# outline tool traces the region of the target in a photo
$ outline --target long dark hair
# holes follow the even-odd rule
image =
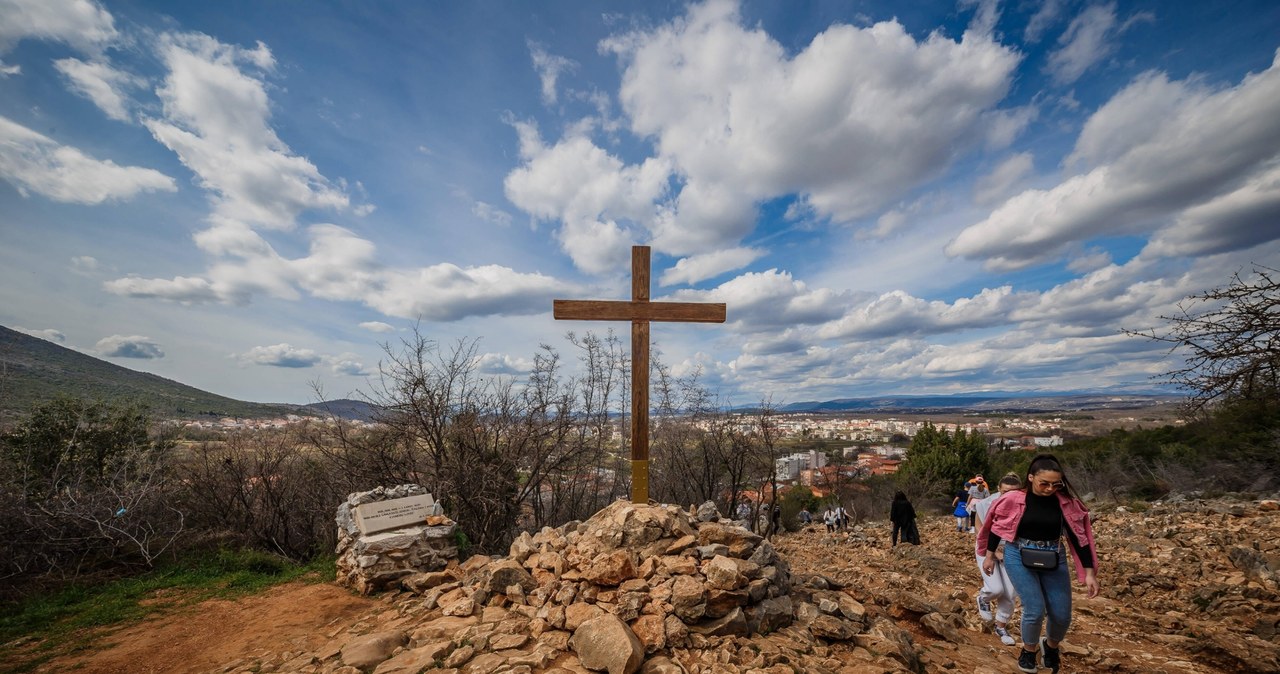
[[[1053,454],[1037,454],[1032,460],[1027,470],[1027,479],[1023,488],[1024,492],[1031,493],[1031,479],[1034,474],[1044,471],[1051,471],[1058,472],[1061,476],[1061,480],[1064,485],[1062,489],[1070,497],[1079,500],[1069,480],[1066,473],[1058,459]]]
[[[896,502],[907,502],[908,498],[903,491],[897,491],[892,499]]]

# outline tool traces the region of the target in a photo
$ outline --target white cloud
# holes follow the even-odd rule
[[[1157,232],[1151,253],[1203,250],[1219,251],[1250,246],[1280,236],[1280,228],[1231,226],[1209,232],[1195,232],[1195,223],[1209,225],[1231,222],[1257,223],[1274,209],[1277,188],[1273,168],[1280,157],[1280,53],[1268,70],[1247,76],[1236,86],[1213,91],[1198,80],[1170,81],[1162,73],[1143,74],[1103,106],[1088,120],[1066,165],[1086,167],[1088,172],[1071,176],[1049,189],[1031,189],[1012,197],[982,221],[965,229],[946,248],[947,254],[984,260],[990,269],[1015,270],[1056,258],[1076,244],[1094,237]]]
[[[474,201],[472,208],[472,213],[483,221],[499,225],[505,227],[510,225],[512,221],[511,214],[491,204],[481,201]]]
[[[744,267],[767,254],[767,251],[759,248],[738,247],[680,259],[673,267],[663,272],[659,282],[661,286],[667,286],[681,284],[692,284]]]
[[[978,35],[989,36],[993,34],[1000,17],[999,0],[960,0],[958,6],[963,9],[975,8],[975,14],[966,30]]]
[[[24,39],[34,39],[65,42],[84,52],[96,53],[118,37],[112,15],[96,3],[89,0],[0,0],[0,16],[5,17],[0,23],[0,54],[6,53]]]
[[[507,354],[493,353],[484,353],[477,358],[476,362],[477,370],[483,374],[498,375],[525,375],[533,370],[533,362],[524,358],[513,357]]]
[[[167,300],[187,304],[203,303],[218,300],[219,296],[208,280],[196,277],[177,276],[172,279],[146,279],[135,277],[128,277],[105,282],[102,287],[112,293],[137,298],[149,298]]]
[[[34,337],[61,344],[65,342],[66,338],[65,334],[55,329],[50,328],[44,329],[30,329],[19,326],[14,326],[13,329],[18,332]]]
[[[352,354],[344,354],[340,356],[326,357],[322,358],[330,367],[332,373],[341,376],[359,376],[361,377],[373,375],[373,371],[361,362]]]
[[[991,173],[978,179],[975,183],[974,192],[974,199],[977,204],[989,206],[1008,197],[1015,187],[1025,178],[1032,173],[1034,166],[1032,154],[1028,152],[1023,152],[1011,156],[1002,161]]]
[[[771,269],[764,272],[744,274],[728,281],[711,290],[682,290],[671,295],[675,301],[722,302],[727,304],[727,318],[733,329],[748,332],[768,331],[781,327],[818,324],[840,317],[855,297],[852,293],[826,289],[810,289],[804,282],[793,279],[790,273]]]
[[[99,267],[99,263],[97,259],[91,256],[76,256],[71,258],[71,267],[74,272],[84,275],[89,275],[98,271]]]
[[[538,75],[541,83],[541,91],[543,102],[549,105],[556,103],[558,97],[556,85],[558,78],[561,73],[576,69],[578,64],[572,60],[561,56],[551,55],[540,45],[530,42],[529,47],[534,68]]]
[[[452,264],[443,263],[434,266],[413,270],[393,270],[385,274],[382,290],[365,298],[367,304],[389,316],[436,321],[454,321],[471,316],[508,315],[523,315],[550,312],[552,298],[571,294],[571,288],[550,277],[535,273],[522,273],[496,265],[462,268]]]
[[[1116,41],[1126,30],[1137,22],[1154,20],[1150,13],[1139,13],[1120,24],[1116,15],[1116,3],[1112,3],[1091,5],[1073,20],[1060,38],[1058,49],[1049,55],[1046,69],[1057,85],[1067,85],[1075,82],[1087,71],[1110,56],[1116,50]],[[1032,25],[1028,25],[1028,34],[1032,29]],[[1037,15],[1031,24],[1036,25]]]
[[[1014,292],[1009,285],[998,288],[986,288],[973,297],[957,299],[953,302],[928,301],[898,290],[886,293],[872,301],[854,308],[842,318],[821,327],[817,334],[826,339],[860,339],[938,334],[955,331],[1008,325],[1011,312],[1032,305],[1037,301],[1034,294]]]
[[[359,324],[360,328],[373,332],[380,333],[387,333],[396,331],[395,327],[384,322],[376,321],[367,321]]]
[[[15,75],[21,74],[21,67],[17,65],[9,66],[0,61],[0,78],[4,78]]]
[[[0,115],[0,176],[10,182],[26,197],[33,191],[56,201],[84,204],[98,204],[106,201],[127,200],[142,192],[177,190],[174,179],[153,169],[118,165],[109,160],[97,160]]]
[[[507,176],[508,199],[536,217],[561,220],[560,239],[580,269],[599,274],[616,268],[617,261],[602,256],[625,254],[626,244],[647,229],[656,250],[676,256],[698,255],[737,245],[753,228],[759,201],[798,194],[818,217],[844,223],[872,213],[922,183],[941,175],[955,157],[988,140],[1006,139],[1027,123],[1028,114],[997,114],[1021,56],[973,31],[958,43],[936,33],[918,42],[896,21],[865,28],[833,24],[794,56],[761,29],[744,27],[735,2],[714,0],[690,7],[687,15],[659,28],[617,36],[602,43],[602,49],[617,55],[625,68],[619,98],[635,135],[652,139],[657,153],[640,166],[625,166],[576,132],[546,149],[528,125],[521,129],[523,165]],[[667,184],[679,190],[668,197]]]
[[[1280,167],[1273,167],[1255,176],[1239,188],[1187,209],[1180,214],[1172,225],[1157,232],[1144,250],[1144,254],[1164,256],[1197,256],[1246,248],[1279,238],[1280,218]]]
[[[558,236],[565,251],[579,268],[590,273],[607,274],[626,268],[629,248],[638,238],[629,224],[653,218],[653,203],[665,193],[669,172],[662,161],[651,159],[638,166],[627,166],[584,137],[567,138],[551,148],[543,145],[535,128],[526,123],[515,123],[521,139],[521,156],[525,163],[506,176],[505,188],[508,199],[525,211],[540,219],[559,219],[563,224]]]
[[[108,63],[97,61],[88,62],[73,58],[66,58],[54,61],[55,67],[66,77],[73,91],[87,98],[111,118],[120,121],[130,121],[130,115],[128,110],[129,98],[124,94],[124,89],[140,87],[145,84],[145,80],[114,68]]]
[[[270,127],[270,105],[263,80],[242,70],[242,65],[268,71],[275,61],[265,44],[249,49],[224,44],[204,34],[164,34],[157,48],[169,72],[157,92],[163,104],[164,118],[150,118],[143,121],[156,139],[177,154],[182,163],[196,174],[202,187],[215,194],[216,217],[278,229],[290,229],[301,211],[318,208],[348,209],[350,202],[343,190],[330,183],[308,159],[292,153]]]
[[[1046,29],[1057,22],[1066,4],[1066,0],[1042,0],[1036,12],[1030,19],[1024,31],[1024,40],[1029,43],[1037,43]]]
[[[252,364],[288,368],[307,368],[312,367],[322,362],[323,357],[313,350],[296,348],[286,342],[268,346],[257,346],[238,356],[242,364]]]
[[[95,347],[97,353],[105,357],[145,359],[156,359],[163,358],[165,354],[161,346],[149,337],[141,336],[132,336],[112,335],[98,341]]]
[[[971,137],[982,135],[983,116],[1004,97],[1020,57],[1013,51],[972,32],[956,43],[936,33],[919,43],[894,21],[861,28],[841,24],[830,27],[792,58],[769,35],[742,27],[735,3],[715,1],[692,8],[686,18],[651,33],[635,34],[607,43],[626,63],[620,98],[636,133],[655,137],[663,156],[671,158],[696,196],[718,198],[722,191],[749,201],[790,193],[803,193],[818,213],[844,222],[867,214],[921,182],[939,174]],[[950,102],[945,111],[935,104],[942,97]],[[699,221],[683,223],[698,229]]]

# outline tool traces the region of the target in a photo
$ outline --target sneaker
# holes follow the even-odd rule
[[[1017,643],[1015,639],[1010,634],[1006,627],[1002,626],[995,626],[994,633],[999,636],[1001,641],[1004,645],[1011,646]]]
[[[1020,654],[1018,660],[1018,667],[1020,671],[1029,674],[1036,674],[1039,670],[1037,663],[1038,651],[1028,651],[1024,649],[1020,649]]]
[[[1039,644],[1044,666],[1050,668],[1055,674],[1059,671],[1060,665],[1060,648],[1052,648],[1047,645],[1047,638],[1042,638]]]
[[[978,611],[981,618],[984,622],[988,622],[992,621],[994,617],[992,612],[990,602],[982,594],[978,594],[976,600]]]

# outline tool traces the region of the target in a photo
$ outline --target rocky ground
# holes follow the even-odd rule
[[[973,596],[980,584],[970,535],[956,532],[949,517],[921,520],[922,545],[890,547],[887,523],[873,523],[829,535],[821,527],[776,537],[771,545],[740,529],[672,508],[638,507],[618,503],[585,522],[520,538],[504,559],[475,558],[440,572],[407,577],[401,590],[379,596],[376,602],[356,598],[340,613],[330,612],[308,629],[279,632],[273,642],[247,641],[239,651],[220,650],[221,659],[170,660],[158,667],[136,648],[123,659],[118,651],[143,638],[145,626],[134,628],[110,650],[53,663],[50,670],[125,671],[295,672],[361,674],[542,672],[759,673],[1015,672],[1016,647],[1003,646],[977,616]],[[1063,649],[1063,672],[1280,672],[1280,505],[1272,500],[1178,500],[1135,512],[1098,508],[1095,524],[1101,555],[1102,594],[1091,601],[1077,592],[1074,624]],[[241,625],[226,617],[221,638],[233,642],[241,632],[269,633],[276,625]]]

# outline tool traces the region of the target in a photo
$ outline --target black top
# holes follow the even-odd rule
[[[1016,531],[1016,537],[1038,541],[1054,541],[1060,538],[1064,531],[1070,543],[1076,552],[1083,568],[1094,568],[1091,546],[1083,546],[1069,527],[1064,527],[1061,507],[1056,495],[1039,496],[1028,490],[1025,502],[1026,506]],[[989,535],[988,550],[994,551],[999,544],[1000,538],[993,532]]]
[[[894,500],[891,505],[890,520],[893,524],[904,525],[917,517],[913,507],[909,501],[904,500],[902,501]]]
[[[1063,517],[1056,494],[1048,496],[1040,496],[1028,491],[1025,501],[1026,507],[1017,528],[1016,535],[1020,538],[1038,541],[1055,541],[1061,536]]]

